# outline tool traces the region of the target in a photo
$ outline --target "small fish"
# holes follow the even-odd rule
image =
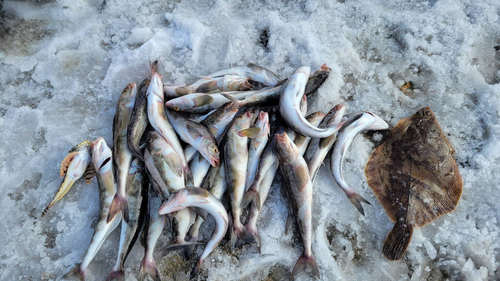
[[[113,171],[113,159],[111,150],[107,145],[104,139],[101,137],[92,143],[92,160],[97,172],[97,177],[99,189],[100,211],[99,220],[94,232],[91,242],[83,260],[80,264],[77,265],[63,277],[76,276],[81,280],[85,280],[86,269],[98,251],[109,234],[117,227],[121,220],[121,215],[116,216],[108,223],[107,221],[109,210],[117,189]]]
[[[193,275],[197,276],[203,262],[206,258],[220,242],[226,233],[228,226],[228,215],[224,207],[218,199],[206,190],[195,187],[188,187],[174,194],[174,196],[161,206],[159,212],[160,215],[182,210],[188,207],[192,207],[201,208],[213,216],[216,222],[216,227],[211,237],[199,259],[193,271]]]
[[[306,152],[305,159],[308,164],[309,171],[313,184],[317,173],[324,159],[334,144],[336,139],[337,133],[327,138],[323,139],[312,139],[310,142]],[[345,109],[345,105],[339,104],[332,108],[319,126],[320,128],[325,127],[331,127],[329,126],[337,127],[342,122],[342,118],[344,115]]]
[[[268,112],[261,111],[258,116],[258,118],[254,126],[255,128],[259,128],[260,132],[256,136],[250,140],[248,152],[248,157],[247,172],[245,184],[245,190],[248,190],[248,187],[253,183],[258,166],[261,155],[267,143],[270,131]]]
[[[192,181],[192,175],[189,169],[188,163],[186,160],[183,148],[174,129],[168,120],[165,114],[163,84],[160,75],[156,72],[157,62],[156,60],[152,65],[151,69],[152,75],[151,82],[147,91],[147,95],[148,103],[147,107],[148,113],[148,119],[151,125],[172,147],[180,158],[182,167],[186,176],[187,181]]]
[[[364,211],[361,203],[371,204],[365,199],[348,186],[343,177],[342,170],[342,166],[347,150],[358,133],[359,133],[365,130],[384,130],[389,128],[388,124],[375,114],[368,112],[365,112],[355,115],[345,122],[342,127],[343,128],[334,147],[334,149],[331,155],[331,171],[334,178],[340,188],[344,191],[351,202],[358,210],[364,216]]]
[[[140,148],[139,147],[140,141],[149,123],[147,115],[147,98],[146,93],[150,83],[149,79],[144,79],[141,83],[138,89],[138,92],[135,99],[134,109],[133,109],[131,118],[127,130],[127,143],[130,150],[134,157],[138,158],[144,162],[144,158]]]
[[[215,137],[207,127],[203,125],[189,120],[180,114],[174,111],[166,110],[167,117],[182,140],[188,143],[199,151],[202,156],[209,161],[212,166],[216,166],[220,164],[219,151]]]
[[[251,111],[246,111],[237,116],[228,131],[226,137],[226,142],[224,146],[224,161],[226,178],[231,199],[232,219],[233,222],[231,234],[231,249],[234,250],[239,245],[241,241],[246,241],[250,242],[252,237],[248,235],[240,220],[241,212],[241,202],[243,198],[245,187],[245,182],[248,159],[248,136],[253,137],[257,132],[252,135],[249,130],[244,134],[239,133],[249,128],[253,115]]]
[[[309,76],[310,71],[309,67],[299,67],[286,83],[282,85],[281,91],[282,91],[280,98],[280,111],[281,115],[287,124],[294,130],[305,136],[320,138],[325,138],[331,136],[341,128],[329,128],[321,129],[312,125],[300,114],[299,103],[304,94],[305,85]]]
[[[218,71],[207,76],[210,77],[218,77],[232,74],[247,78],[254,81],[264,84],[264,85],[273,87],[280,80],[278,76],[273,72],[267,68],[256,65],[256,64],[251,63],[244,66],[237,66]]]
[[[153,254],[158,239],[162,233],[167,220],[165,215],[158,215],[158,210],[162,203],[162,200],[158,197],[157,193],[152,190],[154,188],[150,187],[148,203],[149,206],[145,224],[144,234],[146,235],[145,240],[145,250],[144,257],[141,263],[140,267],[139,280],[142,281],[149,275],[153,280],[158,281],[161,279]]]
[[[129,222],[122,221],[119,248],[117,260],[111,272],[108,276],[106,280],[124,280],[124,265],[128,255],[132,249],[138,237],[144,220],[147,204],[147,195],[148,185],[143,162],[137,158],[132,161],[127,180],[127,195],[129,206]]]
[[[192,113],[205,113],[210,111],[215,110],[231,100],[225,97],[225,95],[229,95],[238,100],[241,100],[245,98],[258,92],[259,91],[245,91],[241,92],[226,92],[215,94],[211,94],[195,93],[186,95],[167,101],[165,104],[166,107],[175,111],[187,112]]]
[[[294,278],[300,273],[307,269],[311,270],[316,278],[320,278],[319,270],[311,247],[313,236],[312,216],[313,190],[306,162],[300,154],[298,149],[285,132],[282,134],[276,134],[276,148],[280,165],[280,169],[284,182],[284,188],[286,192],[290,206],[296,220],[302,240],[304,248],[304,252],[297,261],[292,272]]]
[[[91,159],[91,141],[84,141],[72,148],[62,162],[60,168],[60,175],[64,178],[57,193],[53,199],[42,212],[41,217],[43,217],[53,205],[63,197],[71,188],[76,181],[85,175],[86,182],[89,184],[95,172],[92,164],[90,163]]]
[[[191,84],[185,85],[164,85],[165,98],[166,97],[170,99],[180,97],[188,94],[197,93],[214,93],[226,91],[243,91],[251,89],[252,85],[249,83],[248,78],[243,78],[236,75],[224,75],[226,76],[216,78],[210,77],[203,77],[195,82]]]

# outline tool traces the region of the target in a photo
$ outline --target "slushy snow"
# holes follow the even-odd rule
[[[118,97],[126,85],[149,77],[149,63],[157,59],[165,83],[185,83],[226,67],[252,62],[270,68],[284,79],[303,64],[315,69],[325,63],[332,68],[330,78],[308,102],[310,111],[327,111],[337,103],[346,103],[348,113],[367,110],[378,114],[392,126],[426,105],[433,110],[445,134],[456,150],[456,157],[464,183],[463,195],[456,210],[415,231],[409,249],[400,261],[390,262],[383,257],[381,251],[384,240],[393,225],[366,183],[364,168],[370,154],[388,132],[361,134],[355,138],[344,164],[344,176],[349,185],[373,204],[365,207],[366,216],[361,216],[334,182],[326,160],[314,185],[314,235],[313,248],[323,280],[500,280],[500,246],[499,242],[500,200],[498,168],[500,164],[500,52],[493,47],[500,45],[500,2],[496,0],[472,1],[433,0],[425,1],[340,0],[336,1],[236,1],[232,0],[164,1],[31,0],[27,1],[2,1],[0,16],[0,156],[2,245],[0,249],[0,280],[57,280],[83,258],[91,238],[99,210],[96,179],[88,186],[82,180],[41,219],[39,215],[55,194],[60,184],[59,165],[69,149],[81,141],[102,136],[112,144],[112,121]],[[303,248],[297,234],[284,236],[287,206],[276,181],[261,214],[258,225],[262,238],[262,255],[253,246],[244,246],[231,256],[227,242],[223,242],[204,263],[202,277],[212,280],[281,280],[290,278],[291,271]],[[184,261],[178,252],[166,252],[170,234],[160,237],[155,254],[163,280],[187,280],[196,259]],[[118,252],[119,231],[115,231],[105,242],[88,269],[88,280],[103,280],[111,270]],[[138,242],[126,262],[126,280],[136,280],[143,249]],[[214,222],[211,218],[202,230],[205,242],[209,239]],[[401,86],[411,80],[414,89],[401,91]],[[298,280],[310,280],[311,276],[304,274]]]

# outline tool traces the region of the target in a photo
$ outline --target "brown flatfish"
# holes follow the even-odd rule
[[[455,151],[443,133],[432,111],[427,107],[421,109],[413,115],[400,121],[391,131],[387,140],[372,153],[366,166],[365,173],[368,183],[391,220],[396,223],[384,242],[383,249],[383,255],[390,260],[399,260],[406,250],[410,242],[414,227],[420,227],[432,221],[442,215],[451,212],[456,208],[462,192],[463,184],[456,162],[453,156]]]

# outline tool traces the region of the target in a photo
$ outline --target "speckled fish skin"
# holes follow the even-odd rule
[[[327,138],[323,139],[315,139],[311,140],[307,149],[305,159],[308,165],[309,172],[313,183],[319,169],[325,158],[332,147],[336,140],[337,133]],[[332,126],[337,127],[342,122],[342,118],[345,112],[345,105],[340,104],[332,108],[319,126],[320,127],[327,127]]]
[[[188,162],[186,161],[183,148],[174,129],[168,120],[165,114],[164,103],[163,84],[160,76],[156,71],[156,66],[157,62],[154,62],[152,66],[152,75],[151,82],[147,91],[148,107],[147,105],[148,115],[148,119],[153,128],[171,145],[179,157],[188,181],[190,180],[192,176],[189,170]]]
[[[309,174],[306,162],[300,154],[298,149],[288,137],[286,133],[280,134],[276,134],[276,148],[280,165],[280,170],[283,177],[284,183],[283,187],[286,191],[289,203],[294,214],[303,243],[304,249],[303,253],[296,263],[292,273],[294,277],[306,269],[310,269],[316,278],[319,278],[319,270],[317,266],[315,258],[312,252],[313,229],[312,222],[312,212],[313,194],[312,183]]]
[[[118,191],[115,196],[111,205],[108,218],[108,223],[117,214],[121,211],[123,219],[127,222],[129,221],[128,206],[128,201],[126,195],[126,188],[128,172],[132,159],[132,154],[128,146],[127,139],[127,129],[130,122],[137,92],[136,84],[131,82],[123,91],[119,98],[113,124],[113,156],[115,173],[117,180]]]
[[[164,89],[165,97],[169,98],[169,99],[178,97],[193,93],[216,93],[226,91],[242,91],[251,89],[252,85],[249,83],[248,78],[243,78],[236,75],[225,75],[222,77],[203,77],[195,82],[191,84],[185,85],[164,85]]]
[[[301,115],[299,107],[300,101],[304,95],[304,91],[310,71],[310,67],[299,67],[284,85],[282,85],[279,105],[281,115],[285,121],[292,129],[301,134],[308,137],[325,138],[334,134],[339,128],[329,128],[321,129],[312,125]]]
[[[220,201],[206,190],[195,187],[189,187],[178,192],[170,199],[160,207],[159,214],[165,214],[181,210],[190,207],[195,207],[203,209],[213,216],[216,222],[216,227],[211,237],[199,259],[195,268],[192,274],[197,275],[204,260],[220,242],[226,233],[228,226],[228,215],[224,207]]]
[[[108,224],[107,219],[111,203],[117,191],[116,183],[114,178],[112,153],[110,149],[103,138],[98,138],[96,141],[92,142],[92,161],[95,168],[96,166],[97,177],[99,189],[100,209],[99,220],[94,232],[91,242],[82,262],[76,265],[74,269],[67,273],[63,278],[75,275],[81,280],[85,280],[86,269],[98,251],[109,234],[117,227],[121,220],[121,215],[116,215]]]
[[[234,122],[229,129],[226,136],[226,142],[224,146],[224,159],[226,179],[231,199],[232,220],[231,241],[231,249],[234,250],[241,241],[251,241],[246,230],[243,226],[240,220],[241,212],[241,204],[244,194],[246,173],[248,160],[248,138],[237,133],[250,127],[251,121],[253,114],[249,111],[245,111],[235,118]]]
[[[210,130],[204,125],[189,120],[180,114],[174,111],[166,110],[167,117],[177,133],[183,141],[185,141],[198,150],[203,157],[209,161],[212,166],[218,166],[220,162],[219,149],[218,150],[216,139]]]
[[[152,190],[154,188],[150,187],[148,203],[148,211],[146,219],[144,232],[146,236],[145,243],[145,251],[143,259],[140,266],[139,279],[140,281],[145,280],[146,276],[150,276],[153,280],[158,281],[161,279],[153,254],[158,239],[162,233],[166,223],[166,215],[158,215],[158,210],[162,203],[162,200],[158,197],[157,193]]]
[[[72,148],[62,162],[60,168],[61,177],[64,176],[63,180],[59,187],[58,191],[52,200],[42,212],[41,217],[43,217],[51,207],[65,195],[71,188],[75,182],[83,176],[86,175],[87,184],[89,184],[94,172],[92,164],[89,165],[91,158],[91,141],[84,141]]]
[[[170,100],[165,103],[166,107],[175,111],[185,112],[192,113],[205,113],[217,109],[226,103],[231,101],[223,95],[219,93],[215,94],[193,93]],[[232,92],[222,92],[227,95],[230,95],[236,99],[240,100],[245,98],[257,92],[258,91],[234,91]]]
[[[124,265],[128,255],[135,243],[137,239],[143,223],[147,205],[147,194],[148,184],[143,161],[136,158],[132,161],[127,180],[127,195],[129,206],[129,222],[122,221],[119,248],[117,260],[111,272],[106,280],[124,280]]]
[[[358,210],[362,214],[364,215],[364,210],[361,203],[371,204],[369,202],[358,194],[348,186],[343,177],[342,170],[342,165],[347,151],[353,140],[356,136],[359,133],[366,130],[384,130],[389,128],[388,124],[375,114],[368,112],[364,112],[359,114],[355,115],[345,122],[339,135],[331,156],[331,171],[334,178],[339,187],[344,191],[351,202]]]
[[[239,66],[237,66],[221,70],[208,75],[208,77],[216,77],[233,74],[237,75],[241,77],[249,78],[249,79],[263,84],[267,86],[273,86],[280,81],[279,77],[273,72],[267,68],[256,65],[257,64],[250,63],[250,64]]]
[[[248,153],[248,157],[247,172],[245,184],[245,191],[249,189],[247,188],[253,183],[258,166],[260,158],[268,140],[270,131],[268,112],[261,111],[259,114],[254,127],[261,129],[256,137],[251,139],[249,144]]]
[[[141,139],[149,123],[147,115],[147,98],[146,93],[150,83],[149,79],[146,79],[141,82],[135,100],[134,108],[132,114],[127,130],[127,140],[128,146],[130,150],[134,157],[138,158],[144,162],[144,158],[140,148],[139,147]]]

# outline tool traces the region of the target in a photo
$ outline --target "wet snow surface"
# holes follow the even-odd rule
[[[410,245],[402,260],[391,263],[381,255],[383,241],[393,225],[366,183],[363,170],[369,155],[380,142],[385,133],[360,134],[353,143],[344,166],[346,182],[374,205],[365,207],[366,217],[360,215],[333,181],[326,167],[321,168],[314,187],[314,238],[313,247],[323,280],[404,280],[439,279],[484,280],[500,279],[499,219],[500,215],[499,167],[500,163],[500,52],[493,47],[500,45],[500,3],[496,0],[474,1],[381,1],[231,1],[69,1],[4,1],[0,26],[0,174],[2,241],[0,249],[0,280],[56,280],[82,259],[91,238],[98,214],[98,195],[96,181],[87,186],[82,179],[43,219],[39,216],[60,185],[59,164],[71,147],[83,140],[103,136],[110,144],[112,120],[118,96],[127,83],[148,77],[148,62],[158,59],[165,82],[183,83],[228,66],[252,62],[268,67],[284,78],[299,66],[309,65],[314,69],[325,63],[333,69],[330,78],[309,103],[309,112],[328,109],[340,102],[347,104],[348,112],[370,110],[384,118],[391,126],[425,106],[430,106],[454,148],[464,182],[463,196],[456,210],[415,231]],[[212,280],[286,280],[302,249],[300,240],[292,235],[285,236],[286,206],[276,183],[265,205],[259,223],[263,244],[261,256],[254,247],[244,246],[232,256],[225,241],[205,261],[202,277]],[[165,251],[170,235],[163,235],[155,254],[163,280],[186,280],[195,260],[183,261],[179,253]],[[89,267],[88,280],[103,280],[112,268],[117,254],[119,230],[114,230]],[[138,242],[127,261],[126,280],[136,280],[143,250]],[[205,241],[209,238],[214,223],[211,219],[209,225],[203,227]],[[399,88],[407,81],[413,82],[413,90],[404,92]],[[300,280],[309,280],[309,275],[301,275]]]

